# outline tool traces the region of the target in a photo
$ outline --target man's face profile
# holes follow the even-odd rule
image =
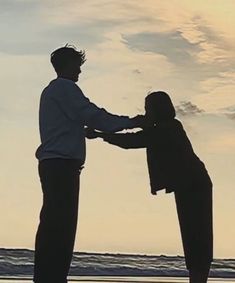
[[[67,78],[73,80],[71,81],[77,82],[79,78],[79,74],[81,73],[81,64],[79,60],[73,60],[75,61],[70,61],[67,66],[65,70],[64,71],[64,76],[65,74]]]

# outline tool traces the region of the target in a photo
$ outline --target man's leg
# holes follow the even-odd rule
[[[76,163],[72,160],[52,159],[40,162],[39,167],[39,172],[43,193],[43,204],[40,215],[40,222],[36,236],[35,253],[34,282],[37,283],[66,283],[71,261],[76,231],[78,207],[79,185],[79,171]]]
[[[212,186],[201,186],[201,187],[176,191],[175,195],[177,210],[181,232],[185,257],[186,265],[189,271],[190,283],[206,283],[213,255],[213,240],[212,217]]]

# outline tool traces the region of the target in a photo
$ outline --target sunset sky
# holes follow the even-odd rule
[[[177,109],[177,116],[182,122],[197,154],[204,161],[214,183],[214,257],[235,257],[235,101],[235,0],[171,0],[167,1],[155,0],[56,0],[0,0],[0,64],[1,68],[0,83],[0,130],[1,134],[0,151],[0,247],[17,247],[34,248],[34,240],[42,198],[40,183],[37,173],[37,161],[34,155],[36,149],[40,142],[38,127],[38,107],[41,91],[56,76],[49,62],[50,52],[68,43],[86,51],[87,61],[82,68],[79,85],[91,101],[113,113],[132,116],[144,113],[144,98],[149,91],[163,90],[169,93]],[[87,160],[81,178],[81,189],[79,215],[79,225],[75,249],[81,251],[183,255],[173,194],[160,193],[156,196],[151,196],[144,150],[125,150],[106,144],[99,140],[87,141]]]

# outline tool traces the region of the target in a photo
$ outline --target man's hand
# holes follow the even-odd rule
[[[100,135],[101,133],[96,131],[93,129],[89,128],[85,128],[86,137],[89,139],[94,139],[100,137]]]
[[[146,116],[142,115],[138,115],[132,118],[131,119],[136,123],[136,127],[145,128],[151,127],[152,126],[152,122],[147,119]]]

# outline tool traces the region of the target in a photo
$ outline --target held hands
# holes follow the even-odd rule
[[[131,118],[130,119],[134,122],[135,126],[135,127],[139,127],[145,129],[143,128],[148,128],[152,126],[153,124],[146,116],[142,115],[136,115],[135,117]],[[105,137],[105,133],[100,132],[95,130],[91,128],[86,127],[85,130],[85,134],[88,139],[103,138]]]
[[[90,139],[94,139],[100,137],[101,137],[101,133],[93,129],[89,128],[85,128],[85,133],[87,138]]]

